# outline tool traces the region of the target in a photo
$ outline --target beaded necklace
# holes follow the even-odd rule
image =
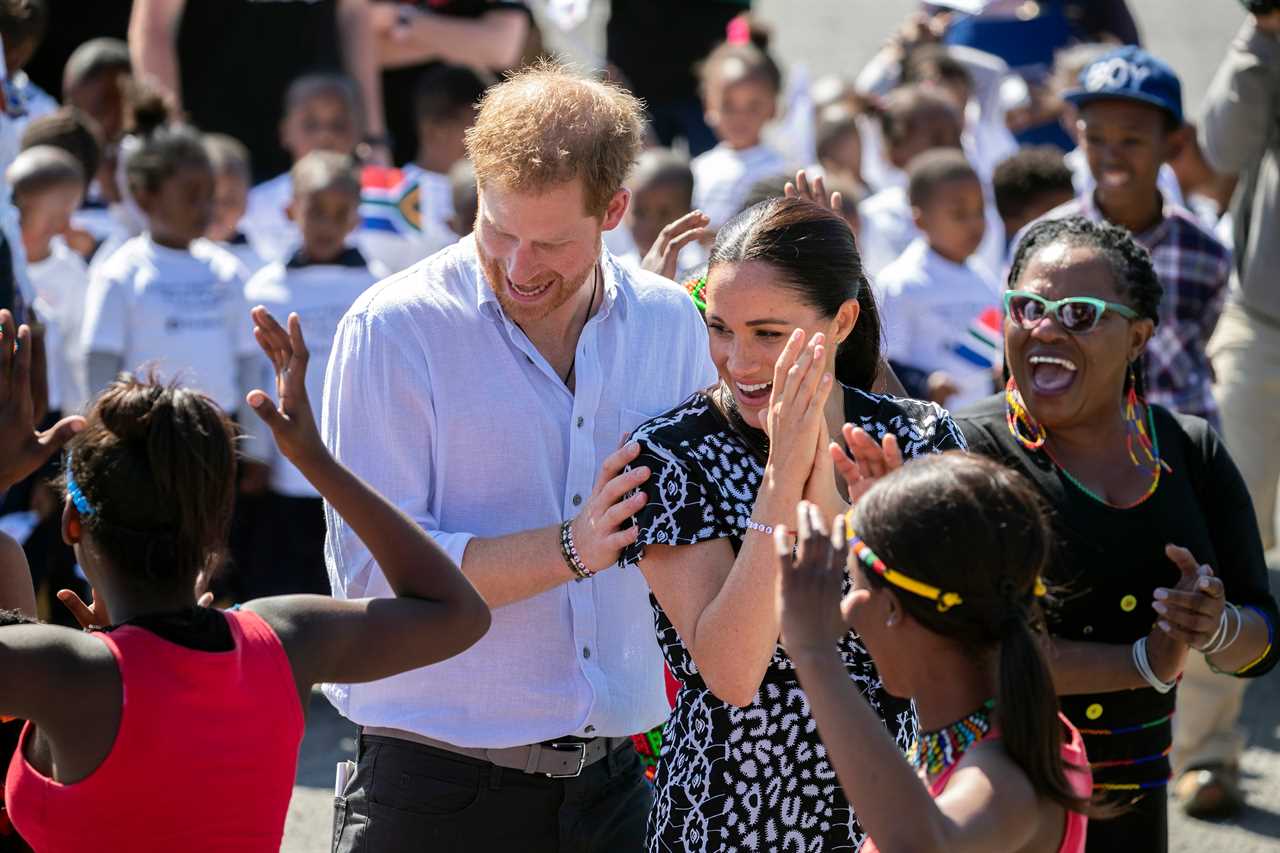
[[[965,753],[971,746],[984,738],[992,729],[990,714],[994,707],[994,700],[989,700],[979,708],[962,719],[936,731],[918,733],[907,754],[910,761],[917,771],[923,768],[930,777],[936,777],[959,762]]]
[[[1135,501],[1122,505],[1113,504],[1087,487],[1059,462],[1046,444],[1047,431],[1031,417],[1011,376],[1006,387],[1006,421],[1010,432],[1020,445],[1029,451],[1043,450],[1057,469],[1077,488],[1096,502],[1115,509],[1126,510],[1140,506],[1157,491],[1162,470],[1172,472],[1171,467],[1160,456],[1153,412],[1149,405],[1145,406],[1146,425],[1137,413],[1139,402],[1132,384],[1126,397],[1125,420],[1129,426],[1126,447],[1133,466],[1141,468],[1149,467],[1153,470],[1151,483],[1145,493]],[[1145,462],[1140,460],[1134,446],[1135,437],[1146,458]],[[1023,428],[1029,430],[1030,435],[1024,434]]]

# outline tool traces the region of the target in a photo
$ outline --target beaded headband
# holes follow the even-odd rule
[[[893,585],[935,602],[939,612],[945,612],[954,606],[963,603],[963,599],[958,593],[944,591],[937,587],[907,576],[898,571],[887,566],[855,531],[851,523],[852,511],[844,513],[846,540],[855,557],[869,569],[881,576],[884,580]],[[1041,578],[1037,577],[1034,592],[1037,597],[1042,597],[1047,594],[1047,590]]]
[[[683,285],[691,297],[695,305],[701,313],[706,313],[705,291],[707,282],[706,276],[704,275],[696,279],[689,279]]]
[[[68,450],[65,470],[66,474],[65,479],[67,492],[77,510],[81,516],[90,516],[94,514],[94,510],[72,474],[72,454]]]

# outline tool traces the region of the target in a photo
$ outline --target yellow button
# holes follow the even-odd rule
[[[1137,598],[1131,594],[1125,596],[1121,599],[1120,606],[1123,611],[1130,612],[1136,608],[1137,604]]]
[[[1085,713],[1087,718],[1090,720],[1097,720],[1102,716],[1103,710],[1102,705],[1095,703],[1088,706]]]

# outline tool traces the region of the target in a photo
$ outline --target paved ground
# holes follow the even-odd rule
[[[1251,853],[1280,850],[1280,678],[1273,676],[1252,685],[1243,722],[1249,733],[1250,746],[1243,763],[1249,808],[1240,820],[1226,826],[1174,817],[1171,848],[1176,853],[1215,851]],[[775,47],[785,63],[806,62],[812,74],[855,72],[914,3],[904,0],[757,0],[757,10],[776,26]],[[1234,0],[1131,0],[1146,44],[1170,62],[1182,75],[1188,112],[1193,115],[1221,56],[1242,16]],[[314,697],[283,849],[287,853],[321,853],[329,848],[335,761],[354,754],[353,728],[334,713],[326,701]],[[596,8],[584,30],[572,35],[573,52],[585,61],[600,53],[603,8]],[[1280,571],[1273,571],[1272,589],[1280,589]]]

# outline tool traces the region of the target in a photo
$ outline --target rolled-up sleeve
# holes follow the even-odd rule
[[[415,339],[383,317],[357,307],[343,319],[336,334],[326,374],[321,429],[324,441],[335,458],[418,523],[460,566],[472,533],[440,531],[433,508],[433,448],[436,420],[432,397],[429,357],[426,352],[405,345]],[[389,587],[373,560],[367,547],[326,501],[325,509],[327,526],[325,556],[334,595],[339,598],[392,595]]]

